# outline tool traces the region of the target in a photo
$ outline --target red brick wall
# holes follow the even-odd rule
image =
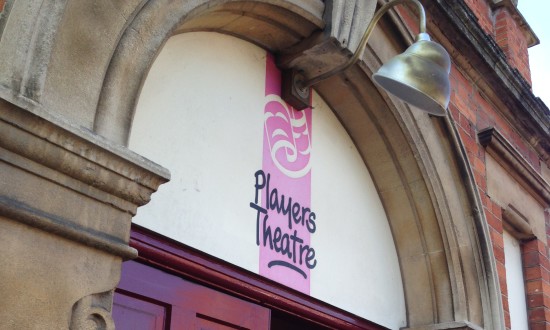
[[[540,172],[540,159],[535,151],[513,126],[484,95],[477,85],[453,63],[450,76],[451,82],[451,97],[449,108],[451,115],[458,127],[459,135],[465,148],[483,206],[484,214],[489,226],[502,297],[506,329],[511,328],[505,265],[502,208],[490,198],[487,192],[487,179],[485,149],[477,142],[477,132],[488,127],[494,127],[517,149],[536,171]],[[523,243],[522,250],[527,304],[530,330],[550,329],[550,269],[546,245],[550,240],[550,215],[547,215],[547,237]],[[479,24],[484,31],[495,39],[506,55],[510,65],[516,68],[530,83],[530,73],[528,61],[527,40],[516,20],[505,7],[497,8],[493,14],[489,1],[483,0],[465,0],[476,16]],[[401,5],[397,10],[404,22],[415,34],[418,30],[418,22],[415,12]],[[494,18],[497,24],[492,24]]]
[[[495,14],[496,21],[495,26],[495,38],[497,43],[505,53],[508,60],[512,67],[515,67],[530,84],[531,82],[528,54],[528,42],[526,37],[523,33],[523,29],[519,25],[510,12],[506,7],[501,7],[496,9]]]
[[[402,19],[405,25],[406,25],[410,28],[412,33],[415,35],[419,33],[419,22],[418,13],[415,12],[417,11],[411,11],[411,7],[407,6],[396,6],[395,9],[398,12]]]
[[[524,270],[525,288],[526,290],[528,314],[531,330],[540,330],[550,328],[550,272],[549,274],[550,265],[545,244],[539,240],[532,240],[534,241],[524,242],[522,246],[522,259]]]
[[[483,95],[474,82],[468,79],[454,64],[451,74],[452,93],[449,109],[453,118],[457,124],[462,141],[467,151],[468,158],[483,205],[484,213],[489,225],[502,296],[506,328],[510,329],[510,318],[506,280],[505,259],[503,245],[503,223],[501,207],[492,201],[487,193],[487,175],[485,167],[485,151],[477,142],[476,135],[479,130],[489,126],[497,128],[528,161],[540,173],[540,161],[538,155],[527,142]],[[550,329],[550,289],[549,262],[546,245],[550,237],[550,227],[547,223],[547,237],[523,243],[522,252],[530,329]],[[485,32],[494,36],[506,55],[510,65],[517,68],[528,81],[530,81],[526,39],[517,23],[506,8],[497,9],[496,16],[495,35],[492,30],[490,8],[484,0],[466,0],[478,18],[481,26]]]
[[[511,125],[500,115],[495,106],[488,102],[474,82],[468,79],[454,64],[451,71],[451,101],[449,105],[449,110],[458,127],[461,140],[465,147],[470,165],[472,169],[477,187],[483,206],[483,210],[489,226],[502,297],[506,328],[510,330],[510,317],[508,305],[508,293],[507,288],[503,236],[503,220],[501,207],[493,201],[487,193],[487,177],[485,157],[485,149],[478,144],[477,137],[477,132],[486,127],[492,126],[499,130],[530,163],[540,173],[540,162],[536,153]],[[522,249],[529,321],[531,329],[543,329],[550,328],[550,296],[549,261],[544,242],[541,239],[523,243]],[[547,220],[547,240],[550,238],[550,220]]]
[[[494,36],[494,32],[493,15],[489,2],[485,0],[465,0],[466,3],[471,9],[477,18],[480,25],[483,30],[489,35]]]
[[[512,15],[507,7],[503,6],[497,8],[493,11],[488,0],[464,0],[475,15],[481,28],[489,35],[492,36],[504,52],[510,65],[518,70],[527,81],[531,84],[531,77],[529,65],[528,48],[528,40],[518,22],[519,18]],[[414,33],[418,33],[418,23],[417,14],[411,11],[410,7],[402,6],[398,6],[396,9],[405,23]]]
[[[497,8],[493,11],[490,5],[490,1],[482,0],[465,0],[465,1],[477,18],[479,24],[484,31],[495,39],[497,43],[504,51],[511,66],[517,69],[528,82],[531,83],[531,79],[528,56],[528,41],[526,37],[523,33],[523,29],[518,24],[518,17],[514,18],[507,7],[504,6]]]
[[[477,134],[480,130],[490,126],[494,127],[517,149],[536,171],[540,172],[540,159],[535,151],[513,126],[485,96],[478,86],[453,63],[450,76],[451,82],[451,98],[449,106],[450,113],[458,127],[459,134],[467,153],[467,157],[473,172],[479,195],[482,201],[484,214],[489,226],[502,297],[506,328],[510,329],[510,317],[508,303],[503,234],[503,222],[501,206],[495,203],[487,193],[487,176],[485,154],[485,149],[478,143]],[[546,245],[550,240],[550,215],[547,215],[547,237],[523,243],[522,252],[530,329],[550,329],[550,268]],[[527,41],[516,21],[505,7],[499,8],[493,13],[487,0],[465,0],[475,14],[481,27],[488,34],[493,36],[506,55],[510,65],[517,68],[529,82],[530,79],[527,50]],[[413,31],[417,31],[414,14],[407,10],[398,10],[403,20]],[[496,18],[496,26],[492,23]]]

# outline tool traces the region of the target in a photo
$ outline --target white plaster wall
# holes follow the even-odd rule
[[[367,168],[354,144],[349,136],[328,106],[317,96],[314,100],[313,127],[312,177],[312,207],[317,213],[317,231],[312,237],[312,242],[320,261],[311,276],[311,295],[314,296],[393,329],[398,329],[406,325],[404,296],[398,260],[388,221],[381,202]]]
[[[131,149],[171,170],[171,181],[161,186],[148,205],[139,209],[134,221],[141,225],[252,271],[258,272],[259,252],[255,245],[255,212],[248,206],[254,197],[254,174],[262,165],[261,151],[262,147],[265,68],[265,51],[253,45],[238,39],[211,33],[193,33],[178,35],[170,38],[153,65],[142,90],[135,114],[129,145]]]
[[[504,240],[505,266],[506,270],[506,279],[508,295],[508,300],[510,315],[511,329],[518,330],[528,330],[528,321],[523,273],[520,244],[518,240],[511,235],[505,230],[503,234]]]
[[[148,205],[139,209],[134,222],[256,273],[258,269],[259,249],[255,242],[255,212],[248,206],[254,197],[254,172],[262,167],[263,126],[265,67],[265,51],[239,39],[214,33],[199,32],[174,36],[168,42],[154,64],[143,88],[135,115],[130,142],[131,149],[170,169],[173,179],[160,188]],[[311,273],[311,295],[336,306],[393,329],[405,326],[405,306],[397,256],[386,216],[367,169],[352,141],[323,100],[315,94],[313,115],[312,192],[311,208],[317,213],[317,230],[312,236],[312,245],[316,250],[318,265]]]

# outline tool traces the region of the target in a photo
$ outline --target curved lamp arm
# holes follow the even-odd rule
[[[416,40],[422,39],[423,40],[429,40],[429,37],[426,33],[426,17],[424,8],[418,0],[394,0],[385,4],[376,12],[362,37],[357,49],[351,58],[345,63],[333,69],[315,77],[310,78],[304,81],[297,81],[298,87],[304,89],[312,86],[326,79],[347,69],[358,61],[358,59],[362,57],[368,40],[373,31],[375,26],[383,15],[390,9],[402,3],[411,2],[416,5],[420,16],[419,27],[420,33]]]
[[[295,69],[288,70],[283,72],[282,98],[296,109],[300,110],[308,107],[311,93],[310,87],[326,79],[347,69],[358,61],[363,55],[369,37],[378,21],[388,10],[397,5],[407,2],[411,2],[417,6],[420,18],[419,27],[420,32],[411,46],[403,53],[394,57],[385,64],[373,75],[373,79],[376,84],[407,103],[436,116],[445,116],[450,97],[450,86],[449,75],[451,63],[449,55],[442,46],[434,42],[430,41],[430,37],[426,33],[426,21],[424,8],[418,0],[394,0],[387,3],[377,11],[367,28],[354,54],[349,60],[333,69],[317,76],[307,79]]]

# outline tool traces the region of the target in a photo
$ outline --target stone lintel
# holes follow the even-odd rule
[[[487,152],[493,157],[540,203],[546,208],[550,203],[550,185],[528,162],[511,144],[499,131],[491,126],[482,130],[478,134],[478,138],[481,145],[485,147]]]

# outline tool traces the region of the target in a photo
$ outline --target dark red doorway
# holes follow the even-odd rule
[[[114,298],[113,313],[116,328],[122,330],[200,329],[224,330],[229,329],[269,329],[270,319],[270,310],[265,308],[200,285],[196,284],[154,268],[132,261],[123,263],[123,276]]]
[[[338,329],[388,329],[251,272],[250,272],[139,226],[133,225],[129,244],[140,252],[137,260],[123,263],[122,278],[115,294],[113,312],[117,329],[256,329],[315,330]]]

